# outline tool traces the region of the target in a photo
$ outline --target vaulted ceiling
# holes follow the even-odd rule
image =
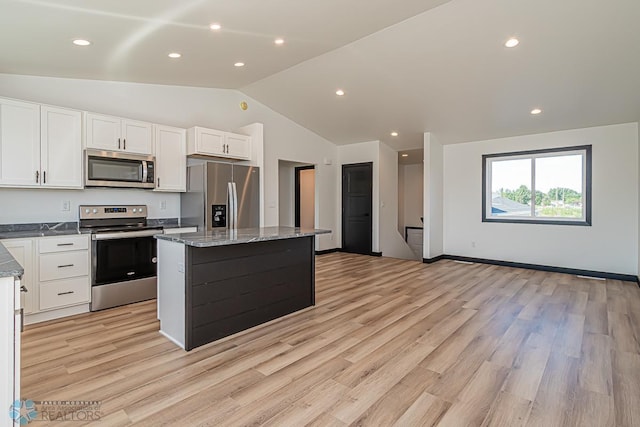
[[[147,0],[125,1],[101,0],[0,0],[0,72],[9,73],[237,89],[337,144],[381,140],[400,150],[420,146],[423,132],[430,131],[443,143],[451,143],[640,120],[640,0],[481,0]],[[521,42],[516,48],[504,47],[505,40],[516,36]],[[92,42],[83,48],[71,44],[78,37]],[[532,108],[542,108],[542,115],[530,115]],[[170,59],[168,53],[181,53],[180,59]],[[217,31],[209,28],[214,22],[222,26]],[[280,46],[273,43],[278,37],[285,41]],[[344,90],[344,96],[335,95],[338,89]]]

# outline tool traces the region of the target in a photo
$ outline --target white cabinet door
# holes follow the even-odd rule
[[[152,124],[149,123],[123,119],[122,124],[121,137],[122,135],[122,150],[127,152],[152,155],[153,142]]]
[[[0,185],[15,186],[38,186],[40,182],[40,106],[36,104],[0,99]]]
[[[45,106],[41,106],[41,168],[42,178],[41,182],[43,186],[63,188],[82,188],[82,141],[81,137],[82,125],[82,113],[77,111]]]
[[[165,191],[182,192],[186,191],[186,131],[183,129],[159,125],[155,127],[156,187],[155,191]]]
[[[121,121],[119,118],[91,113],[86,113],[86,147],[89,148],[116,151],[121,150]]]
[[[1,241],[8,251],[24,269],[24,273],[21,282],[27,292],[21,292],[20,296],[21,302],[21,306],[26,314],[32,313],[37,306],[37,290],[34,284],[34,246],[33,239],[10,239]]]
[[[249,136],[230,133],[227,133],[225,143],[226,141],[225,156],[238,159],[250,159],[250,138]]]
[[[224,156],[225,132],[206,128],[196,127],[193,131],[189,133],[189,150],[188,154],[194,154],[216,156]]]
[[[15,378],[17,373],[14,365],[16,357],[19,357],[19,349],[15,348],[16,340],[20,340],[15,335],[15,324],[14,287],[15,285],[13,277],[0,277],[0,367],[2,374],[2,381],[0,381],[0,401],[3,402],[4,408],[8,408],[14,400],[16,394],[15,383]],[[3,426],[10,426],[14,425],[5,412],[0,423]]]

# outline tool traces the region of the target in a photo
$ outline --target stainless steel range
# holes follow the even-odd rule
[[[91,311],[95,311],[126,304],[156,298],[157,294],[156,277],[156,241],[152,236],[162,232],[162,227],[147,226],[147,207],[143,205],[119,205],[115,206],[80,205],[79,225],[82,230],[90,230],[92,237],[92,288]]]

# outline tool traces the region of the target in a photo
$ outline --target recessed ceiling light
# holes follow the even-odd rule
[[[392,133],[391,131],[391,136],[396,137],[398,136],[398,132],[393,131]]]
[[[517,38],[511,38],[505,42],[505,46],[509,48],[512,48],[518,46],[520,42],[519,41]]]
[[[344,96],[345,94],[344,90],[340,89],[339,89],[335,91],[336,95],[340,96]]]
[[[536,108],[532,110],[531,109],[531,114],[534,115],[538,115],[542,113],[542,110],[540,108]]]
[[[280,38],[276,38],[274,42],[276,45],[280,45],[284,44],[284,39]]]
[[[73,44],[79,46],[87,46],[91,44],[91,42],[87,40],[81,39],[75,39],[74,41],[73,39]]]
[[[401,157],[408,157],[409,155],[405,153],[401,155],[403,156]]]
[[[169,53],[168,56],[169,58],[176,59],[181,57],[181,54],[176,52],[172,52],[174,53]]]
[[[236,67],[241,67],[245,66],[245,63],[241,62],[237,62],[233,65]]]
[[[221,25],[216,23],[212,23],[210,26],[211,31],[212,30],[216,30],[216,31],[221,29]]]

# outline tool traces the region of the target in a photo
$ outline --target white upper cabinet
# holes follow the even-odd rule
[[[232,133],[227,133],[226,137],[227,151],[227,156],[229,157],[241,159],[250,159],[250,142],[251,138],[249,136],[236,134]]]
[[[82,122],[82,113],[78,111],[16,101],[0,99],[0,185],[18,187],[82,188],[82,142],[81,138]]]
[[[122,150],[128,152],[143,154],[152,154],[153,146],[153,135],[152,124],[149,123],[123,119],[122,122],[121,134],[122,138]]]
[[[99,115],[92,113],[86,113],[86,144],[87,148],[101,149],[104,150],[116,151],[121,149],[121,139],[120,134],[121,120],[115,117]]]
[[[0,185],[11,186],[40,186],[40,105],[36,104],[4,99],[0,99]]]
[[[155,191],[179,192],[186,192],[186,131],[183,129],[160,125],[154,125],[155,132],[156,182],[156,186]]]
[[[150,123],[137,121],[92,113],[86,113],[86,144],[87,148],[115,151],[122,151],[141,154],[151,154],[153,146],[152,124]]]
[[[41,186],[65,188],[82,188],[82,112],[46,106],[41,106]]]
[[[187,154],[198,156],[210,156],[241,160],[250,160],[250,146],[251,138],[247,136],[216,130],[199,127],[192,127],[187,132]]]

